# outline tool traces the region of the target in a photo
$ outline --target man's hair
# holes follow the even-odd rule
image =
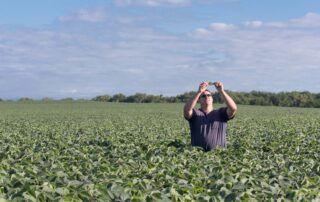
[[[207,92],[205,91],[209,92],[211,94],[213,93],[209,90],[207,89],[204,91]],[[203,94],[203,93],[202,92],[202,94]]]

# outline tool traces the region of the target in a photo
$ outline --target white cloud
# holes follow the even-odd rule
[[[66,93],[69,94],[74,94],[79,92],[79,90],[74,88],[72,89],[63,89],[62,88],[61,93],[66,94]]]
[[[304,16],[301,18],[291,20],[292,27],[293,26],[310,27],[320,27],[320,14],[309,12],[311,13],[308,13]]]
[[[121,92],[127,94],[133,94],[137,92],[143,92],[155,94],[174,95],[196,89],[199,82],[219,80],[223,81],[227,89],[248,91],[253,90],[281,91],[300,90],[320,91],[320,86],[318,81],[320,58],[319,52],[320,40],[317,27],[293,27],[292,21],[280,22],[277,27],[269,25],[276,22],[264,22],[256,21],[239,24],[213,23],[203,28],[199,28],[190,34],[176,36],[168,34],[149,28],[139,26],[133,23],[125,26],[116,19],[108,16],[108,21],[101,21],[102,24],[90,23],[71,23],[67,25],[61,22],[60,26],[42,30],[13,30],[1,28],[0,37],[0,52],[1,56],[0,71],[0,88],[2,98],[7,98],[27,96],[36,97],[93,97],[100,94],[113,94]],[[293,22],[302,24],[306,21]]]
[[[246,21],[248,22],[244,22],[243,24],[248,27],[255,28],[260,28],[263,24],[263,22],[259,21]]]
[[[235,26],[231,24],[219,23],[213,23],[209,25],[209,29],[212,30],[217,31],[221,31],[232,30],[236,28]]]
[[[264,22],[258,20],[252,21],[246,21],[242,23],[243,26],[247,28],[266,28],[271,29],[271,30],[276,28],[279,29],[291,29],[312,28],[320,28],[320,14],[309,12],[311,13],[308,13],[304,16],[303,17],[290,20],[286,21],[282,21]],[[235,25],[231,24],[227,24],[222,22],[215,22],[210,24],[207,28],[198,28],[193,31],[194,35],[208,35],[206,36],[212,35],[213,32],[218,31],[227,31],[234,30],[240,28],[240,26]]]
[[[189,5],[191,2],[191,0],[114,0],[117,6],[118,5],[122,6],[133,5],[140,5],[153,7],[162,6],[180,6]]]
[[[263,27],[269,28],[267,27],[272,28],[286,28],[288,27],[288,23],[286,22],[287,23],[283,22],[269,22],[262,24],[265,26]]]
[[[213,50],[217,53],[223,53],[228,59],[218,63],[214,58],[201,60],[194,65],[213,73],[231,83],[234,89],[254,89],[273,91],[307,90],[316,91],[320,91],[319,84],[314,74],[320,74],[320,69],[318,64],[320,63],[320,56],[318,49],[320,46],[320,39],[317,33],[320,31],[317,25],[318,14],[307,15],[299,19],[291,20],[284,22],[265,22],[255,21],[243,23],[244,27],[233,25],[238,29],[222,29],[228,27],[224,24],[220,23],[212,28],[213,23],[206,28],[199,28],[194,30],[190,35],[190,37],[207,44],[202,46],[203,50]],[[263,29],[245,29],[248,28],[265,28]]]
[[[240,0],[113,0],[116,5],[121,6],[125,6],[136,5],[153,7],[164,6],[185,6],[195,4],[210,4],[220,2],[236,2]]]
[[[203,28],[199,28],[195,30],[194,29],[193,34],[197,36],[203,36],[211,34],[209,33],[211,32],[207,29]]]
[[[291,28],[320,28],[320,14],[309,12],[311,13],[308,13],[304,16],[300,18],[293,19],[288,21],[268,22],[264,23],[260,21],[248,21],[243,23],[246,27],[257,28],[263,28],[261,27],[270,28],[284,28],[282,29]]]
[[[171,71],[171,67],[183,62],[187,63],[188,58],[174,52],[180,50],[179,45],[185,45],[175,37],[158,33],[151,29],[121,26],[110,27],[112,23],[106,23],[103,30],[99,29],[93,30],[91,25],[84,24],[80,32],[75,32],[75,25],[80,27],[80,24],[59,28],[58,32],[37,30],[26,32],[22,30],[0,35],[7,44],[0,43],[0,53],[4,52],[0,68],[0,72],[6,72],[7,77],[0,82],[12,90],[5,96],[25,96],[26,91],[30,97],[62,97],[77,96],[93,97],[99,93],[107,93],[112,94],[120,92],[126,93],[143,92],[155,93],[156,88],[164,94],[168,93],[168,88],[162,88],[153,83],[170,78],[169,74],[176,74]],[[17,87],[13,83],[24,83],[22,88]],[[95,37],[97,30],[99,31],[99,37]],[[71,92],[70,89],[77,89],[77,92]],[[167,87],[172,86],[168,82]],[[92,89],[104,89],[99,91]],[[0,87],[0,91],[5,90]]]
[[[73,15],[65,16],[60,17],[59,20],[62,22],[71,21],[75,21],[94,22],[100,22],[106,19],[106,15],[104,10],[100,8],[95,8],[97,9],[81,9],[74,13]]]

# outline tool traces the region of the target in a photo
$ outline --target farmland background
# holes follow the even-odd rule
[[[190,146],[190,137],[188,125],[182,116],[182,104],[144,104],[81,102],[0,102],[0,200],[17,200],[44,201],[48,200],[103,201],[144,201],[167,200],[178,201],[243,200],[255,199],[259,201],[267,199],[312,200],[320,200],[320,109],[240,106],[236,118],[228,123],[228,149],[219,149],[205,153],[201,149]]]

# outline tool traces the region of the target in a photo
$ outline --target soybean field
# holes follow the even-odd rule
[[[228,122],[226,149],[221,148],[205,153],[201,148],[191,147],[189,127],[182,114],[183,104],[145,104],[103,103],[87,101],[75,101],[69,102],[53,101],[51,102],[0,102],[0,201],[177,201],[320,201],[320,109],[240,106],[235,118]]]

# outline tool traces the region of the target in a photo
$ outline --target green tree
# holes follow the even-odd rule
[[[111,96],[109,95],[100,95],[102,96],[97,96],[94,98],[93,99],[94,101],[107,102],[111,101]]]
[[[70,97],[66,97],[68,98],[64,98],[59,101],[73,101],[74,99]]]
[[[23,101],[21,102],[28,101],[33,101],[35,100],[29,97],[23,97],[18,100],[19,101]]]
[[[126,100],[126,96],[124,94],[120,93],[118,94],[113,95],[113,97],[111,99],[112,102],[124,102]]]

